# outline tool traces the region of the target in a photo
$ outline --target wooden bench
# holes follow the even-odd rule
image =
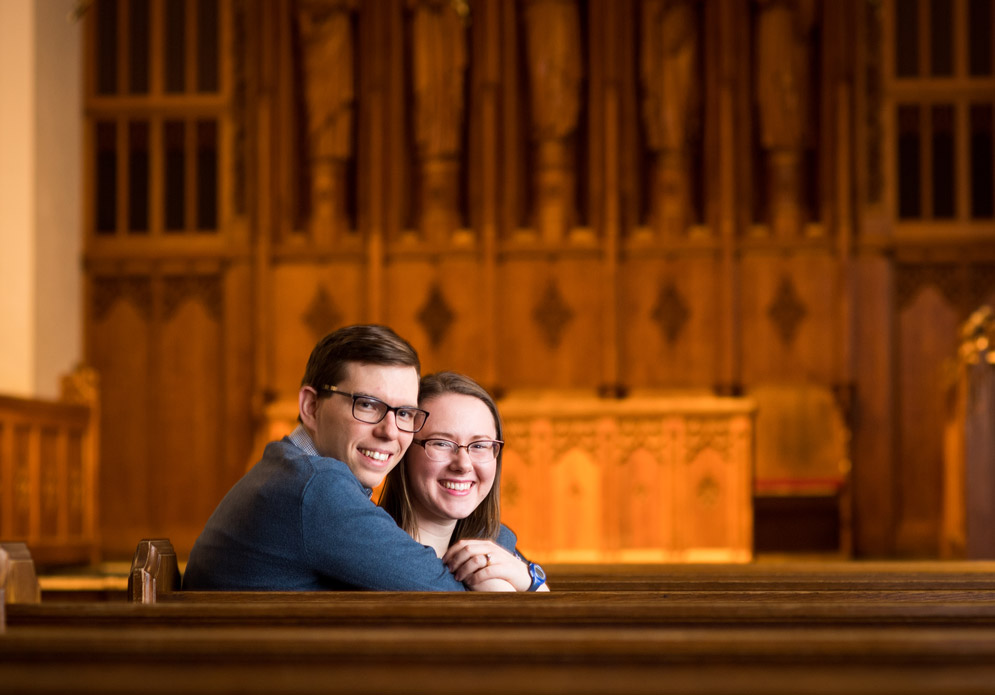
[[[26,544],[19,542],[2,542],[0,546],[0,562],[4,567],[4,571],[0,572],[0,589],[3,593],[3,602],[8,604],[37,603],[41,601],[41,591],[32,556]]]
[[[553,593],[563,591],[728,592],[760,592],[783,591],[797,592],[912,591],[995,591],[995,562],[860,562],[839,560],[826,562],[673,565],[583,564],[549,565],[547,569]],[[280,600],[310,601],[324,592],[180,592],[180,577],[176,555],[168,539],[143,539],[137,546],[129,579],[129,600],[141,603],[163,601],[273,601],[282,593]]]
[[[908,562],[903,561],[863,562],[839,560],[824,562],[757,563],[726,565],[705,564],[701,565],[551,565],[546,568],[551,588],[555,590],[614,590],[668,592],[689,591],[900,591],[906,590],[987,591],[995,590],[995,562],[964,562],[942,561]]]
[[[149,552],[136,553],[135,564],[157,581],[142,579],[135,584],[156,588],[156,603],[52,603],[8,605],[8,628],[0,643],[0,681],[13,692],[132,692],[138,683],[144,692],[446,693],[573,692],[779,693],[989,693],[995,680],[995,601],[989,568],[977,563],[915,563],[708,567],[550,567],[552,578],[639,586],[636,591],[556,590],[547,594],[487,594],[384,592],[178,592],[168,546],[148,540]],[[665,592],[645,589],[652,581],[671,584]]]
[[[512,594],[451,594],[399,592],[310,592],[303,594],[251,594],[202,592],[196,600],[161,601],[156,605],[102,602],[21,604],[8,607],[7,623],[11,627],[114,627],[118,628],[255,627],[290,626],[319,628],[350,625],[482,627],[500,625],[559,627],[794,626],[836,626],[843,627],[896,625],[946,627],[995,626],[995,592],[853,592],[842,598],[838,592],[697,592],[675,593],[582,591],[520,596]]]
[[[168,539],[142,539],[137,546],[128,579],[128,601],[140,603],[155,603],[160,594],[169,594],[180,590],[181,578],[176,554]]]
[[[106,628],[10,628],[0,642],[0,680],[11,693],[132,692],[139,688],[146,693],[286,692],[371,693],[632,693],[833,693],[989,693],[995,678],[995,632],[988,627],[947,628],[896,626],[856,628],[796,627],[541,627],[498,624],[478,627],[350,625],[308,629],[282,626],[268,627]]]

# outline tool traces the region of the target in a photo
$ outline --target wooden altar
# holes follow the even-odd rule
[[[748,399],[695,396],[673,397],[648,396],[613,399],[546,393],[515,395],[500,401],[506,443],[502,476],[502,517],[517,532],[522,550],[548,562],[668,562],[749,561],[752,557],[752,481],[754,466],[754,403]]]

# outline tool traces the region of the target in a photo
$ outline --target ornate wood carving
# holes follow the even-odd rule
[[[551,280],[547,286],[545,292],[533,311],[533,317],[548,347],[555,349],[559,347],[563,332],[574,317],[574,313],[563,297],[556,282]]]
[[[247,211],[247,186],[249,134],[248,129],[248,84],[247,61],[248,55],[247,0],[233,0],[232,21],[232,63],[233,67],[232,110],[232,202],[233,212],[237,215],[245,215]]]
[[[144,320],[151,321],[152,315],[152,286],[151,279],[147,277],[131,276],[97,276],[93,282],[93,316],[96,321],[102,321],[117,301],[122,300],[129,301]]]
[[[302,45],[308,131],[308,145],[311,198],[311,226],[313,237],[320,241],[330,241],[335,231],[345,228],[345,189],[346,163],[353,155],[353,126],[355,106],[354,64],[355,54],[351,14],[356,8],[356,0],[299,0],[297,18]]]
[[[882,90],[883,86],[882,61],[882,2],[864,2],[866,34],[864,76],[866,88],[865,124],[866,132],[867,190],[867,202],[873,205],[881,202],[884,189],[883,163],[884,131],[882,120]]]
[[[810,98],[811,35],[815,25],[815,0],[757,0],[758,13],[756,27],[756,81],[761,145],[765,154],[770,224],[776,236],[787,239],[798,234],[802,223],[802,155],[812,136],[810,129],[812,109]]]
[[[432,346],[438,348],[446,337],[452,324],[455,319],[455,315],[447,303],[439,285],[437,283],[432,286],[426,299],[418,313],[417,318],[419,323],[425,331]]]
[[[673,282],[669,281],[661,288],[652,317],[660,327],[668,344],[672,345],[676,342],[689,318],[690,312],[683,296]]]
[[[960,307],[967,304],[959,267],[953,264],[945,263],[931,264],[903,264],[896,267],[896,301],[899,311],[903,310],[912,303],[925,286],[934,286],[953,307]]]
[[[786,346],[790,346],[793,342],[801,322],[806,318],[808,311],[798,294],[792,279],[788,276],[783,276],[779,284],[774,297],[768,307],[767,314],[774,326],[779,337]]]
[[[728,458],[730,447],[730,433],[728,422],[725,418],[706,417],[687,417],[685,423],[686,428],[685,457],[685,463],[689,464],[696,460],[704,449],[712,449],[724,459]]]
[[[995,290],[995,265],[988,263],[906,263],[898,264],[895,269],[896,301],[899,311],[903,310],[909,306],[926,286],[933,286],[956,311],[965,317],[988,300],[989,294]]]
[[[200,300],[210,317],[215,321],[220,322],[222,315],[222,305],[223,295],[220,278],[215,275],[206,276],[200,275],[191,276],[167,276],[163,283],[163,319],[168,322],[173,318],[181,305],[191,299]]]
[[[527,0],[524,11],[529,81],[531,132],[534,149],[535,193],[535,225],[540,237],[551,243],[563,238],[575,219],[574,188],[575,184],[574,155],[569,139],[577,129],[580,106],[581,83],[583,76],[579,12],[576,2],[559,0]]]
[[[640,74],[642,90],[642,112],[648,147],[655,156],[652,195],[652,216],[655,226],[668,237],[683,233],[691,217],[688,146],[697,124],[701,100],[701,81],[699,75],[699,41],[700,31],[696,0],[647,0],[642,3]]]
[[[315,342],[343,323],[343,318],[328,290],[322,285],[317,288],[308,306],[307,310],[301,318],[310,331],[312,337]]]
[[[413,13],[411,25],[415,139],[420,171],[421,211],[421,225],[427,238],[446,239],[459,225],[459,190],[460,158],[464,128],[464,85],[468,59],[466,40],[466,27],[469,20],[469,7],[466,2],[452,2],[448,0],[409,0],[408,5]]]
[[[637,450],[644,451],[652,457],[656,465],[661,465],[666,451],[665,433],[661,421],[657,418],[640,418],[632,417],[619,421],[618,445],[620,464],[624,466]]]
[[[699,556],[738,562],[751,558],[751,484],[753,468],[752,403],[743,399],[644,398],[622,401],[546,393],[541,398],[512,396],[500,402],[506,446],[502,484],[506,515],[528,549],[557,558],[577,557],[580,552],[590,561],[610,561],[622,558],[692,561]],[[542,512],[554,509],[556,518],[547,518]],[[681,520],[674,525],[673,513]]]

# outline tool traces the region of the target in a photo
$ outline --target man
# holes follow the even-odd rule
[[[319,590],[342,589],[402,590],[465,590],[430,549],[412,540],[387,513],[369,500],[373,490],[404,454],[429,414],[417,408],[420,363],[414,349],[388,327],[368,325],[341,328],[318,342],[309,359],[299,394],[299,426],[287,438],[268,444],[260,461],[231,489],[213,513],[191,551],[182,582],[186,590]]]

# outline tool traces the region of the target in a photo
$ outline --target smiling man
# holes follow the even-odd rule
[[[268,444],[261,459],[226,495],[208,521],[191,552],[183,578],[184,590],[319,590],[342,589],[401,590],[464,590],[431,549],[416,542],[370,499],[371,492],[398,463],[429,415],[417,407],[420,364],[414,349],[388,327],[370,325],[341,328],[322,339],[311,353],[299,393],[299,426],[287,438]]]

